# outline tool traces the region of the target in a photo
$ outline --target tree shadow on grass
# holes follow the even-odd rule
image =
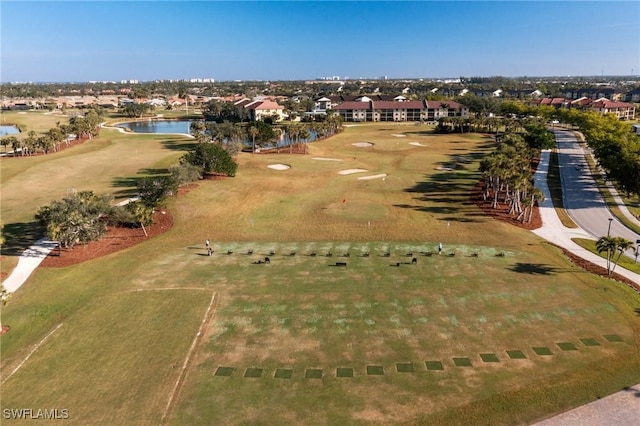
[[[171,140],[163,141],[162,144],[166,149],[174,151],[188,151],[194,148],[197,144],[193,139],[185,140],[181,140],[177,139],[175,140]]]
[[[518,262],[509,269],[514,272],[531,274],[534,275],[547,275],[556,274],[561,271],[557,268],[543,264],[525,263]]]
[[[5,240],[1,248],[1,252],[3,256],[19,256],[36,241],[44,236],[44,229],[38,222],[34,221],[33,222],[13,223],[8,223],[3,226],[2,234]]]
[[[422,212],[444,216],[438,219],[449,222],[479,222],[487,219],[486,215],[478,209],[471,199],[472,190],[476,180],[480,178],[480,174],[464,170],[455,170],[451,169],[425,176],[425,180],[417,182],[412,186],[403,191],[416,194],[413,198],[416,204],[399,204],[394,206],[400,208],[411,209]]]
[[[437,172],[432,174],[425,175],[425,179],[406,189],[405,192],[418,194],[412,199],[416,201],[415,205],[408,204],[396,205],[396,207],[404,208],[437,215],[439,220],[450,222],[481,222],[490,220],[490,217],[480,210],[472,198],[476,184],[481,180],[481,174],[477,167],[478,162],[488,154],[495,146],[495,142],[491,140],[477,145],[472,149],[451,147],[449,149],[454,152],[448,154],[448,159],[436,164]],[[408,134],[421,132],[404,132]],[[462,143],[462,141],[455,141],[452,143]]]
[[[138,171],[138,175],[134,176],[118,177],[114,177],[112,180],[111,186],[115,188],[124,188],[114,192],[113,195],[118,198],[123,197],[129,198],[138,195],[138,189],[137,191],[138,184],[143,178],[166,175],[170,172],[167,168],[143,168]]]

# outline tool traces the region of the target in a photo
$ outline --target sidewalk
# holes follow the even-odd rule
[[[588,251],[572,241],[571,238],[583,238],[594,239],[589,234],[579,228],[568,228],[563,225],[556,214],[546,180],[550,157],[550,151],[542,151],[540,161],[537,171],[534,176],[534,185],[543,192],[545,199],[540,205],[540,213],[542,218],[543,226],[533,231],[534,233],[542,238],[566,249],[578,256],[594,264],[601,266],[606,269],[606,260]],[[615,268],[615,272],[635,282],[640,283],[640,274],[634,273],[619,266]]]
[[[19,258],[17,265],[7,279],[2,282],[2,284],[7,292],[12,293],[16,291],[27,279],[37,267],[47,256],[52,249],[56,247],[56,243],[47,239],[41,239],[24,251]]]

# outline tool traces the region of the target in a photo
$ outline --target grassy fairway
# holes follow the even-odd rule
[[[431,135],[424,126],[380,124],[351,127],[336,137],[311,145],[309,155],[241,155],[236,178],[206,182],[171,204],[176,224],[168,233],[130,249],[77,266],[60,269],[41,268],[2,310],[2,321],[13,327],[2,339],[2,378],[6,378],[44,336],[63,323],[3,385],[3,407],[56,406],[67,409],[79,423],[159,423],[184,360],[213,294],[218,294],[217,304],[167,419],[172,424],[302,423],[313,424],[376,423],[495,424],[524,423],[599,397],[640,381],[638,296],[626,287],[579,270],[533,234],[487,218],[469,200],[469,192],[478,179],[478,161],[490,142],[477,135]],[[161,137],[114,136],[114,144],[97,149],[99,163],[124,158],[131,148],[120,137],[150,145],[153,160],[101,178],[95,192],[129,191],[128,181],[145,167],[164,168],[180,154],[163,146]],[[424,256],[419,252],[436,251],[437,242],[444,242],[443,255]],[[214,256],[205,256],[204,239],[214,241]],[[46,167],[45,163],[17,173],[15,179]],[[268,168],[275,162],[292,166],[284,172]],[[362,149],[352,144],[367,141],[374,145]],[[339,174],[350,169],[364,169],[361,173]],[[268,256],[270,264],[255,264]],[[87,392],[88,383],[100,383]]]
[[[81,308],[71,321],[66,322],[35,352],[26,365],[15,373],[3,386],[3,407],[60,407],[69,409],[70,418],[80,423],[137,424],[146,423],[162,414],[177,379],[186,354],[211,297],[211,292],[188,290],[117,293],[96,299]]]

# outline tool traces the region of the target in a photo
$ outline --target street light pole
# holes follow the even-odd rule
[[[610,235],[611,224],[613,220],[613,218],[608,218],[609,222],[607,236],[608,238]]]

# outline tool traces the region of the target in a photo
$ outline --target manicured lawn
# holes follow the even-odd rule
[[[3,407],[56,407],[69,409],[70,418],[81,423],[124,424],[158,423],[162,415],[189,348],[211,298],[211,291],[176,290],[118,293],[98,298],[83,306],[54,333],[2,387]],[[12,332],[20,333],[21,327],[16,327]],[[3,368],[3,380],[7,370]]]
[[[432,135],[425,126],[383,124],[350,127],[336,137],[310,145],[310,155],[239,155],[240,170],[235,178],[200,182],[199,187],[169,203],[176,223],[170,232],[127,250],[65,269],[40,268],[2,309],[2,321],[13,328],[2,339],[1,369],[3,380],[50,331],[62,324],[2,387],[3,407],[48,406],[66,407],[79,423],[159,423],[213,292],[219,297],[167,419],[171,424],[304,423],[374,423],[485,424],[526,423],[640,382],[637,335],[640,321],[634,311],[640,304],[640,297],[625,286],[581,271],[535,235],[487,218],[468,198],[478,178],[478,161],[491,142],[478,135]],[[47,159],[16,171],[8,181],[9,225],[28,220],[36,206],[28,184],[35,182],[63,194],[62,181],[47,183],[54,161],[58,168],[100,170],[81,188],[121,195],[132,191],[134,176],[167,167],[179,158],[181,139],[104,133],[90,153]],[[420,254],[435,249],[440,241],[456,257]],[[81,183],[82,172],[63,171],[71,181]],[[132,158],[132,141],[149,161]],[[214,256],[205,256],[204,239],[213,242]],[[280,162],[292,167],[280,172],[266,166]],[[375,145],[361,149],[351,144],[366,140]],[[533,348],[548,348],[554,355],[539,355]],[[366,169],[363,173],[340,175],[347,169]],[[365,181],[357,178],[380,174],[388,175]],[[268,256],[270,264],[256,263]]]

